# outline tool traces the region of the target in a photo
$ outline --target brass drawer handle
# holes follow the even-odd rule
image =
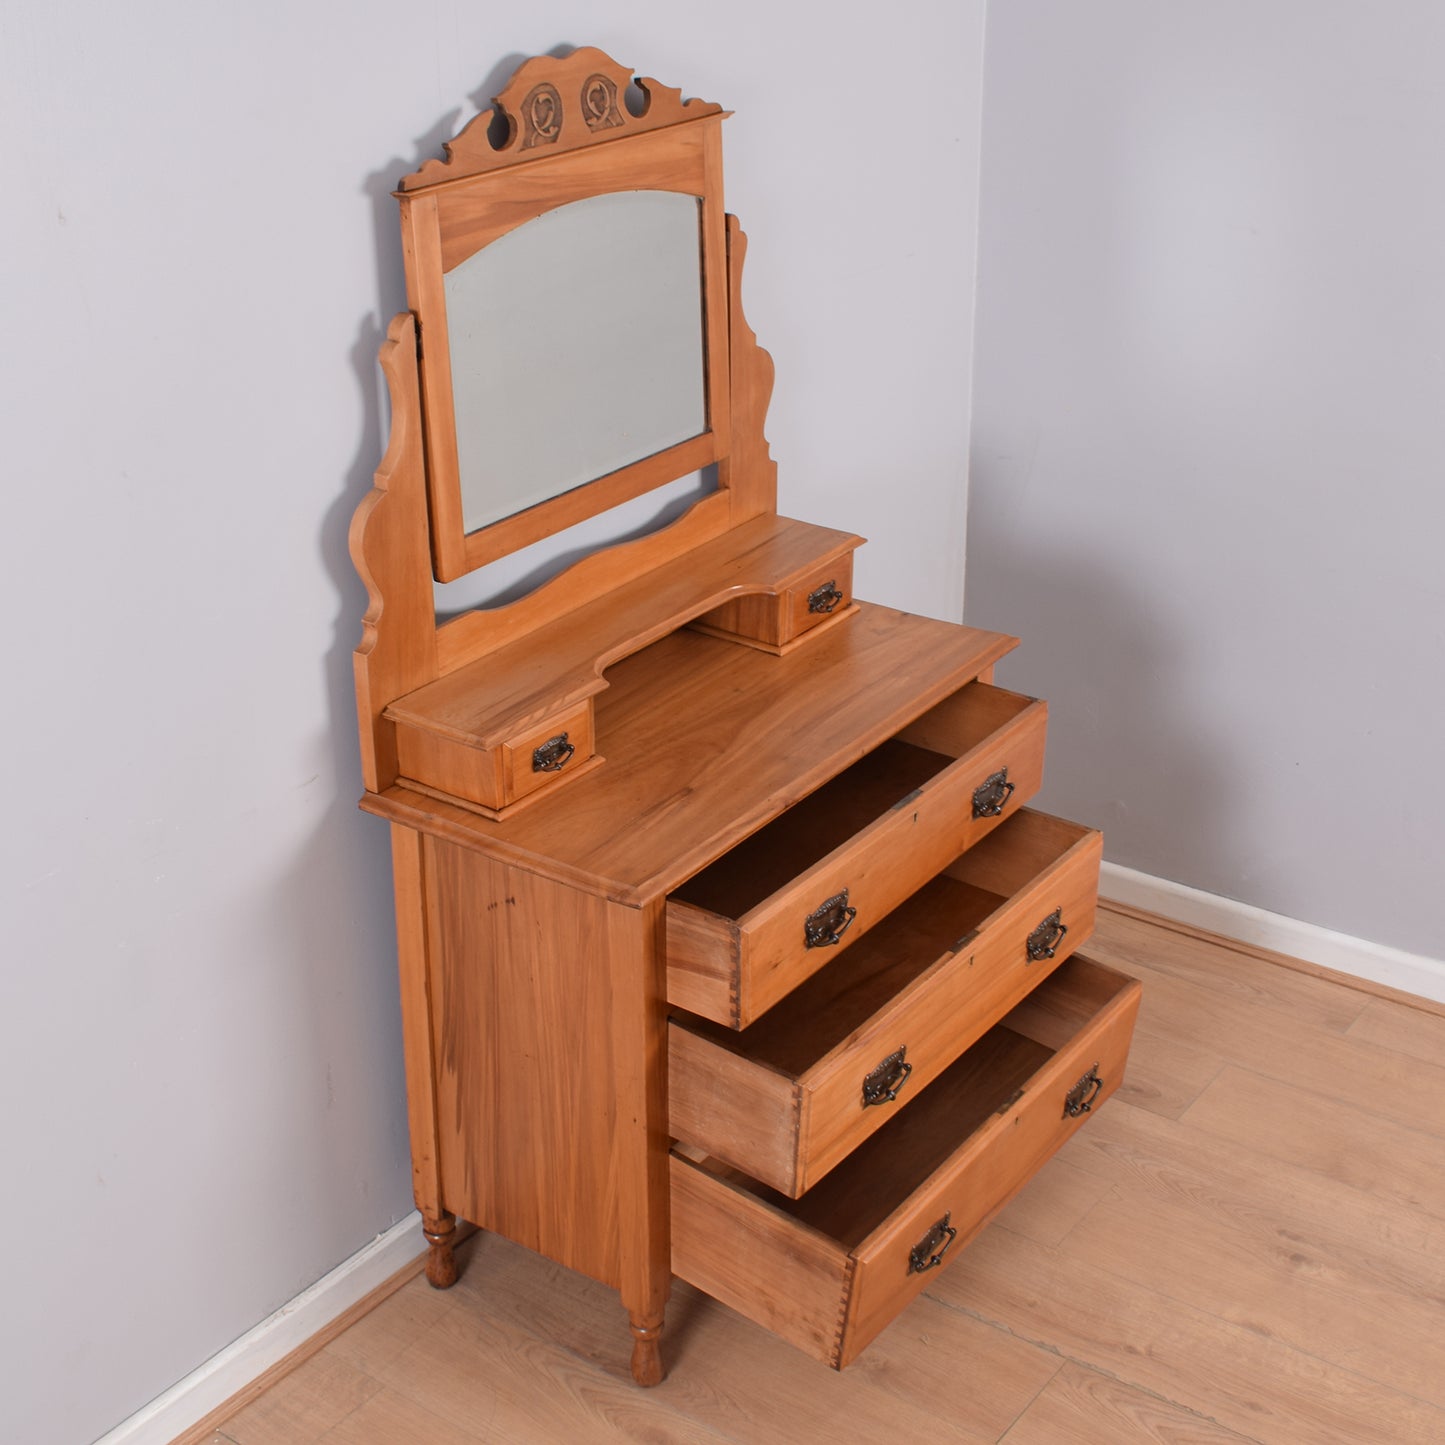
[[[810,614],[830,614],[843,599],[844,593],[836,587],[836,579],[830,579],[809,594],[807,600],[807,609]]]
[[[973,793],[973,818],[999,817],[1017,785],[1007,780],[1007,766],[987,778]]]
[[[899,1090],[904,1086],[914,1067],[905,1060],[906,1045],[888,1056],[875,1067],[865,1078],[862,1085],[862,1107],[874,1106],[895,1101]]]
[[[845,888],[842,892],[829,898],[805,919],[805,947],[811,948],[837,945],[855,917],[857,910],[848,905],[849,890]]]
[[[532,771],[537,772],[556,772],[561,770],[574,754],[575,746],[569,742],[569,734],[565,731],[532,750]]]
[[[957,1234],[957,1230],[950,1225],[951,1211],[934,1224],[926,1235],[910,1252],[908,1274],[921,1273],[941,1265],[944,1256]]]
[[[1061,908],[1057,908],[1041,922],[1028,936],[1026,943],[1027,958],[1030,962],[1054,958],[1059,945],[1068,932],[1068,928],[1061,920]]]
[[[1097,1060],[1069,1091],[1065,1100],[1063,1117],[1078,1117],[1090,1111],[1102,1087],[1102,1080],[1098,1074],[1099,1065]]]

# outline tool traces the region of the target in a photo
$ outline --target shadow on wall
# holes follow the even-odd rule
[[[1025,526],[1012,508],[997,505],[1000,489],[1015,484],[991,474],[986,460],[975,457],[971,483],[965,622],[1020,636],[1020,647],[998,666],[998,684],[1046,698],[1050,709],[1045,778],[1036,806],[1103,830],[1107,860],[1159,877],[1226,876],[1239,847],[1237,799],[1232,798],[1227,748],[1200,730],[1198,714],[1180,688],[1179,648],[1145,595],[1130,591],[1127,573],[1110,568],[1107,556],[1069,547],[1067,530],[1043,531]]]
[[[390,416],[377,356],[391,318],[407,308],[399,217],[393,193],[401,178],[440,154],[459,127],[461,110],[447,112],[417,138],[410,156],[394,156],[364,178],[361,189],[371,202],[376,268],[376,294],[360,319],[348,359],[357,381],[363,419],[354,456],[323,519],[318,542],[322,561],[336,588],[337,602],[332,641],[324,662],[331,726],[323,745],[338,762],[335,809],[310,847],[287,872],[282,886],[294,932],[312,959],[343,958],[349,971],[340,977],[317,967],[308,977],[309,1039],[327,1062],[328,1106],[332,1087],[331,1061],[365,1069],[365,1077],[334,1081],[336,1088],[362,1089],[365,1103],[348,1117],[365,1117],[368,1108],[390,1112],[403,1179],[407,1150],[388,827],[356,810],[362,790],[353,664],[368,596],[350,558],[348,540],[352,515],[368,492],[387,445]],[[502,88],[524,56],[514,53],[497,63],[474,96],[480,109]],[[318,918],[313,904],[318,891],[348,899],[352,906],[342,920]],[[358,1043],[373,1044],[380,1032],[387,1040],[394,1071],[378,1069],[374,1058],[357,1059]],[[371,1183],[363,1179],[354,1185],[367,1195]],[[338,1158],[346,1158],[346,1148],[335,1140]],[[323,877],[330,869],[341,869],[341,877]]]
[[[374,473],[385,451],[390,421],[377,355],[391,317],[406,308],[401,239],[393,191],[401,177],[438,154],[456,130],[459,112],[453,110],[417,140],[413,157],[395,157],[366,177],[361,188],[373,204],[377,294],[359,322],[348,359],[360,391],[362,423],[351,462],[323,519],[318,541],[321,559],[336,588],[337,601],[332,640],[324,661],[330,728],[317,747],[328,748],[339,781],[332,812],[280,883],[282,922],[312,964],[298,993],[307,1017],[290,1019],[290,1032],[315,1059],[324,1060],[327,1128],[322,1146],[333,1158],[333,1167],[322,1172],[335,1200],[307,1200],[307,1208],[323,1219],[327,1211],[361,1221],[360,1231],[333,1264],[405,1213],[410,1189],[388,828],[356,807],[362,789],[353,664],[368,596],[348,553],[351,516],[373,485]],[[347,1177],[346,1161],[381,1162],[357,1135],[374,1135],[379,1128],[387,1142],[388,1178]],[[316,897],[342,897],[350,905],[341,919],[317,916]],[[515,56],[500,65],[487,84],[500,84],[518,63]],[[332,1113],[336,1098],[347,1101]]]

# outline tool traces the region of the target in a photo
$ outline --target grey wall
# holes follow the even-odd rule
[[[360,787],[349,664],[365,599],[345,556],[345,529],[384,444],[374,351],[404,292],[391,186],[450,135],[522,56],[587,42],[738,112],[726,129],[731,205],[751,234],[747,310],[780,370],[770,429],[786,509],[871,534],[858,571],[863,593],[946,616],[960,604],[983,1],[903,0],[881,34],[872,8],[837,6],[823,21],[761,0],[694,8],[668,0],[619,0],[605,14],[576,0],[500,15],[497,6],[261,3],[219,8],[172,1],[19,5],[0,13],[0,131],[6,138],[3,403],[6,485],[0,573],[8,687],[0,727],[9,764],[0,887],[5,963],[0,973],[0,1240],[0,1441],[72,1445],[100,1435],[408,1212],[410,1202],[385,828],[354,810]],[[906,84],[884,73],[883,41],[907,48]]]
[[[1017,0],[989,6],[967,620],[1022,633],[1025,647],[1000,678],[1048,696],[1053,707],[1045,804],[1105,828],[1107,857],[1130,867],[1358,936],[1439,957],[1445,796],[1445,485],[1445,190],[1439,178],[1445,124],[1445,11],[1431,1],[1162,5],[1146,0]]]

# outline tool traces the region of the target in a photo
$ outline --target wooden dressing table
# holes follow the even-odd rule
[[[453,1283],[456,1218],[496,1231],[617,1289],[632,1325],[634,1378],[656,1384],[665,1304],[674,1272],[836,1368],[852,1359],[1104,1100],[1121,1079],[1140,987],[1075,952],[1093,928],[1100,835],[1025,808],[1042,775],[1046,705],[992,685],[992,667],[1016,640],[854,600],[851,533],[777,516],[774,467],[762,432],[773,372],[740,309],[743,233],[721,207],[721,109],[642,80],[595,49],[522,65],[496,103],[399,188],[410,304],[381,348],[394,411],[389,449],[352,526],[352,554],[370,597],[355,664],[367,809],[391,823],[414,1185],[436,1287]],[[717,480],[672,523],[593,553],[518,600],[438,623],[432,588],[705,467]],[[594,412],[598,437],[590,469],[570,452]]]

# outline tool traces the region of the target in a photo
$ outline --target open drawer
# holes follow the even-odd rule
[[[752,1026],[740,1032],[688,1015],[675,1015],[669,1025],[669,1107],[672,1137],[724,1160],[789,1196],[798,1197],[913,1098],[1080,944],[1093,931],[1102,840],[1095,831],[1024,808],[894,910],[835,963],[815,974]]]
[[[1045,703],[976,681],[965,686],[715,861],[671,894],[665,908],[669,1003],[734,1028],[744,1028],[869,929],[1034,794],[1041,780],[1046,726]]]
[[[672,1268],[676,1274],[836,1369],[850,1362],[1035,1172],[1120,1083],[1139,1002],[1140,984],[1079,954],[1064,963],[917,1098],[800,1200],[791,1200],[712,1159],[693,1159],[675,1149],[671,1159]]]

